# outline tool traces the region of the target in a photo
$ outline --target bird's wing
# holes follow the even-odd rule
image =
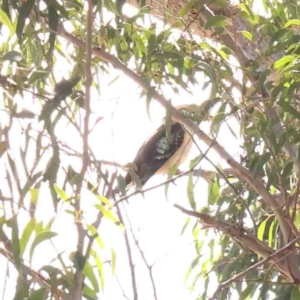
[[[140,180],[141,184],[143,185],[156,173],[166,173],[170,167],[176,163],[182,162],[181,156],[185,156],[184,152],[188,152],[190,148],[188,144],[187,136],[190,137],[181,124],[176,122],[171,125],[169,144],[166,135],[166,126],[164,125],[160,126],[156,132],[139,150],[132,164],[135,166],[135,171]],[[131,175],[128,173],[125,178],[127,186],[132,180]],[[165,170],[163,166],[169,166],[165,168]]]

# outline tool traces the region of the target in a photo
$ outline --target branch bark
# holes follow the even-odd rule
[[[198,138],[204,142],[209,147],[211,146],[227,164],[235,170],[239,177],[249,184],[254,191],[261,196],[274,213],[278,221],[284,239],[284,243],[287,244],[291,238],[294,238],[297,231],[294,226],[293,223],[282,215],[282,211],[273,197],[260,181],[254,178],[250,171],[245,168],[240,164],[217,142],[211,138],[201,130],[190,120],[180,115],[174,107],[161,95],[157,91],[153,91],[153,98],[171,113],[173,120],[182,124],[189,130],[191,134],[196,134]],[[143,79],[136,73],[130,69],[115,57],[107,52],[102,48],[94,48],[92,53],[112,65],[113,67],[122,71],[141,87],[145,91],[153,90],[152,86]],[[299,258],[294,254],[289,257],[287,262],[290,267],[290,281],[300,281],[300,270],[296,267],[299,263]],[[72,43],[84,49],[84,43],[60,27],[58,33]]]
[[[254,265],[250,268],[238,274],[229,280],[221,284],[222,288],[226,286],[232,282],[244,276],[248,272],[253,269],[256,268],[266,262],[270,262],[283,275],[288,279],[291,280],[295,283],[299,283],[299,281],[294,281],[294,278],[291,278],[290,269],[289,265],[286,262],[286,258],[292,254],[291,248],[293,248],[293,245],[300,240],[300,235],[295,238],[280,249],[276,251],[269,247],[263,242],[257,239],[254,235],[247,231],[243,228],[238,227],[231,223],[227,222],[218,221],[213,217],[209,216],[209,215],[185,209],[185,208],[179,205],[175,204],[174,207],[186,214],[198,218],[204,229],[212,228],[222,232],[230,237],[244,247],[250,250],[260,256],[264,258],[263,260]]]
[[[81,215],[80,195],[85,174],[87,170],[89,161],[89,148],[88,143],[89,129],[90,107],[90,91],[92,83],[93,78],[91,73],[92,51],[92,42],[93,14],[93,10],[94,4],[92,0],[88,0],[87,25],[87,35],[85,47],[86,53],[85,74],[86,78],[85,87],[86,91],[85,96],[84,106],[85,112],[84,123],[83,136],[83,151],[82,166],[80,174],[81,179],[77,186],[76,191],[76,198],[75,205],[76,215],[79,216],[79,220],[75,215],[75,220],[78,234],[77,249],[77,253],[79,258],[83,258],[82,264],[76,263],[77,266],[74,277],[74,282],[70,296],[70,300],[82,300],[83,280],[84,282],[83,270],[86,258],[83,253],[84,246],[85,232],[82,223],[80,219]]]

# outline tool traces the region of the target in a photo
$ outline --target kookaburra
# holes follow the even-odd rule
[[[138,151],[130,170],[125,177],[126,186],[133,182],[133,181],[137,183],[136,177],[142,187],[154,174],[167,174],[171,167],[177,164],[179,165],[185,161],[188,155],[192,145],[192,135],[185,129],[183,125],[178,122],[172,122],[170,127],[169,136],[167,133],[167,125],[165,124],[161,125],[156,131],[141,147]],[[207,116],[210,105],[205,105],[204,110],[202,104],[200,107],[194,104],[189,105],[184,105],[176,108],[179,113],[197,123],[206,118]]]

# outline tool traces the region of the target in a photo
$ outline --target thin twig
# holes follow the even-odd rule
[[[147,260],[145,256],[144,252],[141,248],[138,240],[135,235],[133,231],[131,222],[126,210],[125,206],[123,205],[124,212],[127,220],[128,225],[129,223],[129,228],[132,236],[135,242],[135,244],[141,255],[142,259],[148,270],[151,283],[153,291],[154,299],[157,300],[158,300],[156,287],[152,270],[153,269],[153,265],[150,265]]]
[[[82,187],[84,177],[88,167],[89,161],[89,149],[88,142],[89,128],[90,106],[90,91],[92,83],[91,65],[92,59],[92,40],[93,18],[93,9],[94,5],[92,0],[88,0],[87,22],[86,26],[87,30],[86,39],[86,43],[85,47],[86,51],[85,76],[86,76],[85,89],[86,89],[84,105],[85,113],[84,121],[83,144],[83,151],[82,166],[80,174],[80,181],[77,186],[76,193],[76,200],[74,205],[77,217],[81,215],[80,195]],[[74,277],[74,283],[72,292],[70,294],[70,300],[82,300],[82,288],[84,279],[82,271],[85,262],[84,260],[83,265],[77,266],[76,271]],[[85,231],[82,224],[81,219],[76,219],[76,224],[78,235],[77,252],[80,256],[84,257],[83,251],[84,245]]]
[[[127,230],[125,230],[124,235],[125,243],[127,251],[129,265],[130,269],[132,286],[133,292],[133,300],[137,300],[138,299],[138,295],[136,279],[135,266],[133,262],[133,258],[132,251]],[[118,217],[121,223],[125,225],[121,210],[118,204],[116,207]]]
[[[223,282],[219,285],[217,289],[214,293],[210,300],[212,300],[216,299],[216,295],[224,288],[230,285],[231,283],[236,281],[240,279],[246,275],[249,272],[257,268],[265,263],[271,259],[274,258],[286,250],[295,243],[300,240],[300,236],[299,236],[295,238],[283,247],[275,252],[269,256],[260,261],[234,276],[228,280]]]
[[[236,171],[237,175],[249,184],[254,191],[261,196],[274,212],[277,219],[284,238],[284,242],[287,243],[290,235],[290,223],[285,219],[274,198],[262,183],[253,176],[251,172],[235,160],[219,143],[215,141],[194,124],[192,121],[182,116],[170,103],[167,99],[160,94],[144,79],[143,79],[136,73],[130,69],[117,58],[107,52],[102,48],[94,48],[92,53],[109,63],[114,67],[124,72],[124,74],[128,76],[142,88],[146,91],[152,91],[154,99],[164,107],[171,113],[173,120],[183,124],[192,134],[196,134],[199,139],[207,145],[214,143],[212,147],[221,158]],[[63,36],[69,41],[79,47],[83,48],[83,42],[64,30],[61,25],[57,33]],[[293,261],[291,264],[291,277],[296,278],[300,280],[300,271],[294,267],[296,262],[296,257],[292,256],[289,258]],[[238,48],[234,49],[242,65],[245,65],[245,61],[243,61],[244,55]],[[231,38],[228,35],[225,39]]]

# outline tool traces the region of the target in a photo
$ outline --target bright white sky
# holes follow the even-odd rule
[[[139,195],[129,199],[129,203],[126,207],[133,229],[149,264],[155,264],[154,271],[154,279],[157,287],[158,299],[166,299],[183,300],[193,299],[203,287],[200,281],[196,293],[190,292],[188,284],[184,284],[184,277],[195,255],[191,229],[195,222],[194,219],[183,235],[179,235],[187,217],[171,206],[174,202],[189,208],[186,191],[187,183],[187,178],[178,179],[176,186],[170,186],[168,201],[166,201],[163,188],[148,192],[143,196]],[[100,94],[94,90],[92,96],[92,112],[91,123],[100,116],[105,117],[95,128],[90,136],[89,142],[92,149],[98,158],[125,164],[133,159],[139,147],[160,124],[165,112],[154,100],[151,106],[151,121],[147,116],[145,100],[140,98],[140,89],[128,78],[113,69],[110,74],[99,74],[100,88]],[[56,216],[52,230],[60,234],[52,239],[53,243],[45,242],[38,246],[34,255],[31,267],[36,270],[46,264],[61,266],[55,258],[58,250],[68,262],[69,253],[75,250],[76,240],[76,229],[73,218],[65,211],[71,207],[66,203],[61,203]],[[132,298],[127,255],[124,245],[123,231],[107,220],[98,229],[105,246],[100,255],[103,261],[111,259],[111,248],[115,248],[117,255],[116,274],[127,296]],[[12,267],[6,268],[6,260],[0,255],[0,299],[11,299],[14,293],[16,273]],[[135,248],[133,252],[138,280],[138,288],[141,299],[153,299],[149,277],[138,252]],[[167,96],[173,100],[173,104],[192,103],[199,104],[208,98],[209,90],[203,91],[201,86],[194,86],[194,97],[181,90],[180,95],[172,94],[166,90]],[[56,132],[58,139],[72,148],[81,150],[81,140],[70,124],[61,122],[57,127]],[[54,214],[46,183],[42,185],[37,212],[37,220],[47,223]],[[104,295],[99,296],[102,300],[109,299],[123,300],[122,294],[114,276],[111,276],[110,268],[106,263],[105,284]],[[236,159],[240,153],[239,142],[234,138],[226,126],[223,126],[218,140]],[[83,192],[82,200],[85,223],[92,223],[97,212],[93,206],[97,201],[91,193]],[[21,128],[25,123],[21,121],[13,127],[11,134],[14,138],[12,154],[20,164],[18,149],[24,142],[24,137],[21,133]],[[63,57],[57,56],[58,62],[54,71],[57,81],[69,77],[69,70]],[[195,190],[197,200],[199,207],[204,206],[207,200],[207,184],[200,179]],[[41,108],[37,100],[28,94],[24,100],[16,97],[15,101],[38,114]],[[61,161],[65,168],[71,164],[75,170],[80,170],[80,164],[77,158],[66,157]],[[23,228],[29,220],[27,212],[21,209],[19,213],[20,228]],[[164,181],[166,177],[158,176],[146,183],[148,187]],[[5,182],[4,164],[3,159],[0,163],[0,181]],[[41,125],[35,119],[32,123],[33,130],[41,130]],[[236,120],[229,119],[229,127],[238,128]],[[198,151],[195,146],[191,152],[190,159],[198,155]],[[213,168],[203,161],[201,165],[204,170]],[[221,163],[216,155],[213,155],[214,163]],[[7,187],[2,187],[3,195],[8,194]],[[0,112],[0,119],[4,120],[5,113]],[[208,130],[208,124],[202,124],[204,130]],[[113,84],[109,85],[116,77],[120,77]],[[200,236],[207,242],[203,236],[205,233],[201,231]],[[204,152],[206,147],[199,143]],[[209,254],[204,253],[202,260]],[[187,169],[188,162],[182,169]],[[40,169],[45,168],[41,164]],[[0,208],[0,217],[2,212]]]
[[[146,193],[143,198],[141,195],[130,198],[130,205],[126,205],[131,223],[149,264],[155,264],[154,275],[159,299],[195,299],[195,294],[188,290],[188,285],[184,285],[184,277],[195,255],[191,225],[186,231],[186,235],[179,235],[187,217],[173,208],[171,204],[177,203],[189,208],[186,191],[187,177],[177,181],[177,186],[170,186],[168,201],[166,201],[163,188]],[[133,159],[139,147],[159,125],[164,115],[164,111],[153,101],[151,122],[148,118],[144,99],[139,99],[139,89],[127,78],[122,76],[115,85],[107,86],[115,75],[113,71],[110,76],[101,76],[101,96],[97,102],[96,92],[92,98],[95,105],[92,119],[96,119],[100,114],[106,118],[99,123],[90,136],[89,144],[98,158],[125,164]],[[76,236],[76,229],[72,217],[64,211],[71,208],[65,203],[61,203],[52,230],[60,234],[52,240],[56,250],[50,242],[45,242],[37,247],[32,263],[32,267],[37,270],[45,264],[60,265],[57,260],[51,261],[58,253],[64,253],[63,257],[68,257],[69,253],[75,250]],[[109,221],[105,221],[100,227],[99,231],[106,248],[101,253],[102,260],[110,260],[111,248],[115,248],[117,255],[117,266],[116,271],[118,278],[126,293],[130,298],[131,292],[127,255],[124,247],[123,232]],[[134,250],[139,291],[144,296],[140,299],[153,299],[151,292],[149,277],[138,252]],[[81,141],[71,125],[59,125],[56,132],[59,140],[75,149],[81,149]],[[53,215],[52,203],[47,190],[42,188],[37,213],[37,219],[46,223]],[[108,266],[105,276],[105,292],[101,299],[123,299],[118,286]],[[89,193],[84,193],[82,202],[86,223],[92,223],[97,212],[92,206],[98,201]],[[238,144],[225,127],[220,135],[220,142],[231,146],[228,150],[235,156],[238,152]],[[177,96],[176,103],[194,102],[199,103],[208,95],[195,86],[195,98],[184,94]],[[196,200],[200,203],[199,207],[205,205],[207,197],[207,184],[200,179],[196,189]],[[6,283],[6,293],[4,299],[10,299],[13,294],[15,281],[14,272],[10,267],[10,275]],[[80,170],[80,165],[77,159],[66,158],[61,161],[66,168],[70,163],[75,169]],[[19,217],[21,228],[28,222],[28,214],[21,210]],[[149,181],[148,187],[164,181],[166,177],[158,176]],[[6,272],[4,267],[0,271],[0,295]],[[193,158],[199,153],[195,147],[189,157]],[[0,265],[5,266],[5,259],[0,256]],[[40,128],[40,124],[34,121],[33,128]],[[212,168],[203,162],[201,166],[205,169]],[[19,126],[16,126],[15,136],[21,136],[18,132]],[[13,145],[18,148],[19,139]],[[32,104],[36,104],[36,99],[32,99]],[[194,219],[191,224],[195,223]]]

